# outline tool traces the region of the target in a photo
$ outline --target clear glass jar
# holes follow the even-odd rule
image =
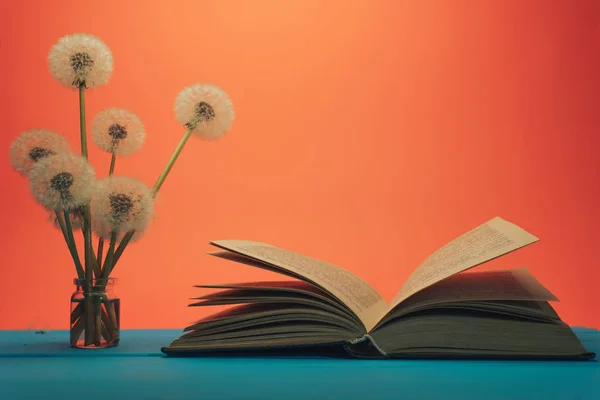
[[[91,349],[97,349],[117,346],[120,338],[120,299],[114,294],[115,278],[108,278],[104,279],[74,279],[76,289],[71,296],[70,321],[70,339],[71,347]]]

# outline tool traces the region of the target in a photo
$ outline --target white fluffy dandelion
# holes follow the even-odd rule
[[[96,178],[94,169],[84,157],[78,155],[65,153],[47,157],[35,164],[29,173],[29,177],[31,193],[37,201],[47,209],[52,211],[63,210],[71,210],[84,205],[89,201],[91,190]]]
[[[227,93],[217,86],[209,84],[196,84],[182,90],[178,95],[175,102],[175,111],[177,120],[182,124],[193,129],[194,134],[204,139],[211,140],[218,139],[231,129],[235,115],[232,103]]]
[[[64,137],[53,131],[37,129],[33,129],[21,133],[12,143],[10,149],[10,161],[15,171],[19,172],[22,176],[27,176],[32,167],[39,161],[49,156],[54,155],[71,152],[70,146]]]
[[[96,145],[105,151],[121,156],[127,156],[139,150],[144,142],[146,134],[143,124],[137,115],[125,109],[119,108],[108,108],[97,114],[92,123],[92,138]]]
[[[82,87],[89,88],[93,88],[107,84],[112,73],[113,69],[113,57],[110,48],[101,40],[95,36],[88,34],[79,33],[61,37],[58,42],[52,47],[48,55],[49,67],[51,73],[55,79],[65,86],[76,88]]]
[[[119,233],[119,237],[132,230],[136,231],[133,239],[141,237],[148,227],[153,215],[153,202],[151,190],[146,185],[134,178],[111,176],[97,181],[91,197],[91,204],[93,219],[92,228],[99,237],[109,239],[112,231]]]

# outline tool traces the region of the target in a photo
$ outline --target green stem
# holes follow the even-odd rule
[[[103,254],[104,240],[101,236],[98,240],[97,255],[97,264],[99,268],[99,272],[100,272],[99,278],[102,276],[103,272],[102,264],[103,258]]]
[[[69,247],[69,250],[71,250],[70,246],[70,242],[69,242],[65,223],[63,219],[62,220],[62,216],[59,211],[55,211],[55,215],[59,224],[61,230],[66,243]]]
[[[102,266],[103,252],[104,240],[101,236],[98,240],[97,255],[97,264],[99,268],[99,277],[101,277],[103,273],[103,264]],[[114,172],[116,160],[116,155],[113,151],[113,153],[111,153],[111,161],[109,171],[109,176],[112,176]]]
[[[153,188],[152,189],[153,197],[157,194],[180,154],[183,149],[193,130],[192,128],[188,128],[179,143],[166,166],[157,180]],[[111,270],[113,269],[122,254],[135,233],[135,230],[132,230],[125,235],[121,241],[114,256],[114,260],[112,262],[112,266]]]
[[[170,171],[174,164],[184,147],[191,134],[192,130],[191,128],[188,128],[186,132],[175,150],[166,166],[161,174],[157,180],[152,190],[154,196],[159,190]]]
[[[92,244],[91,246],[91,241],[92,239],[90,237],[90,248],[89,253],[90,259],[88,263],[88,264],[91,268],[95,278],[99,280],[99,276],[100,270],[99,272],[98,267],[95,250],[94,249]],[[85,230],[82,229],[83,236],[84,240],[84,242],[86,241],[86,237]]]
[[[95,260],[92,260],[91,227],[91,217],[89,204],[85,204],[83,208],[84,215],[83,222],[84,243],[85,259],[85,278],[91,282],[93,278],[93,272]],[[85,86],[79,86],[79,102],[80,124],[81,155],[86,158],[88,157],[86,125],[85,102]]]
[[[91,285],[88,293],[88,297],[84,301],[84,321],[85,325],[84,330],[85,330],[84,337],[84,345],[87,346],[93,344],[95,328],[94,330],[94,320],[93,307]]]
[[[125,235],[121,241],[116,251],[112,262],[112,265],[111,272],[120,258],[126,247],[129,243],[135,233],[135,230],[132,230]]]
[[[83,231],[85,251],[85,278],[91,282],[93,278],[93,273],[99,274],[99,273],[91,241],[92,240],[91,231],[91,222],[90,209],[89,205],[85,205],[84,210]]]
[[[87,143],[86,125],[85,104],[85,87],[80,85],[79,90],[79,97],[80,119],[80,125],[81,147],[81,153],[83,157],[88,158]]]
[[[91,238],[91,216],[89,203],[83,206],[83,227],[85,259],[85,278],[87,282],[87,289],[91,294],[91,290],[93,275],[93,264],[91,254],[92,249]],[[83,85],[79,87],[79,102],[81,153],[84,158],[88,158],[86,126],[85,103],[85,88]],[[86,308],[85,329],[85,344],[88,345],[93,337],[93,327],[94,321],[90,302],[87,298],[85,304]]]
[[[105,309],[103,308],[101,310],[101,318],[103,327],[102,332],[102,336],[104,336],[105,340],[110,343],[113,339],[112,335],[113,329],[111,329],[111,322],[107,313]],[[104,307],[108,307],[107,302],[104,302]]]
[[[109,176],[113,175],[115,166],[116,158],[116,154],[114,153],[112,153],[110,166],[109,171]]]
[[[83,331],[84,327],[84,319],[86,318],[81,317],[77,319],[75,323],[71,329],[71,345],[72,347],[76,347],[79,337]]]
[[[111,232],[109,248],[107,252],[107,256],[104,265],[103,270],[103,274],[102,278],[108,278],[111,271],[112,271],[114,251],[117,239],[117,232]]]
[[[81,280],[84,276],[84,271],[82,267],[74,240],[74,238],[69,213],[65,210],[65,219],[63,219],[59,212],[55,212],[57,219],[62,231],[70,253],[74,261],[78,276]]]
[[[109,330],[113,339],[119,339],[119,321],[117,320],[117,316],[114,307],[116,303],[109,301],[105,301],[105,309],[107,314],[107,318],[109,323],[107,327]]]
[[[71,313],[70,324],[72,325],[77,322],[77,321],[81,316],[83,314],[83,310],[84,306],[82,302],[78,302],[76,307],[75,308]]]
[[[94,336],[94,343],[97,347],[101,345],[102,324],[101,319],[101,297],[98,295],[94,295],[94,329],[95,327]]]

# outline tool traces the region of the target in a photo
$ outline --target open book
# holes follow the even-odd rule
[[[196,355],[228,352],[247,353],[297,350],[301,352],[340,349],[350,357],[385,358],[488,358],[584,360],[596,357],[583,347],[569,326],[560,319],[548,302],[558,300],[524,268],[499,271],[472,272],[467,270],[535,242],[537,238],[514,224],[497,217],[457,238],[429,256],[409,277],[390,304],[372,287],[356,275],[332,264],[266,244],[248,241],[226,240],[210,242],[219,249],[210,255],[274,272],[293,278],[284,281],[243,283],[195,286],[207,290],[208,294],[195,298],[191,306],[230,306],[188,326],[184,334],[162,350],[166,355]]]

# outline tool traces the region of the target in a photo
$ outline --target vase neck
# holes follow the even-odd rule
[[[116,278],[93,279],[89,280],[85,279],[79,279],[75,278],[74,281],[77,291],[86,292],[92,292],[101,293],[112,292],[113,288],[116,283]]]

